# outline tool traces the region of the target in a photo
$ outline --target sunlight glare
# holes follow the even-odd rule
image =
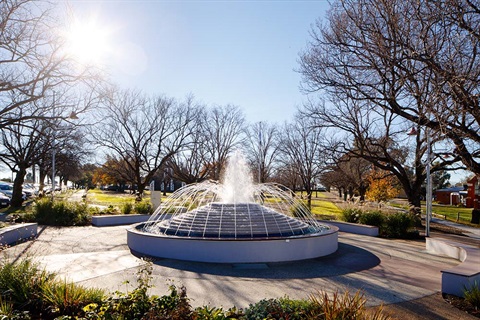
[[[68,54],[72,56],[78,62],[82,64],[95,64],[100,65],[106,62],[107,54],[111,51],[111,47],[108,42],[111,31],[106,27],[99,24],[95,19],[91,18],[85,21],[81,21],[75,18],[70,27],[66,32],[66,42]]]

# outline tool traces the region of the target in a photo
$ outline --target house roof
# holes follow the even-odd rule
[[[460,187],[453,187],[441,189],[436,190],[436,192],[457,192],[465,190],[463,186],[458,186]]]

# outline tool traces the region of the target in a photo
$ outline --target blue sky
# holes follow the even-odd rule
[[[299,90],[300,76],[297,72],[299,52],[306,47],[311,26],[317,19],[324,16],[329,7],[327,0],[311,1],[155,1],[69,1],[78,19],[89,19],[94,15],[98,24],[111,30],[108,41],[113,51],[107,59],[112,78],[123,87],[142,89],[148,93],[160,94],[181,99],[191,92],[198,101],[211,105],[235,104],[243,110],[249,122],[263,121],[280,122],[288,121],[306,98]]]

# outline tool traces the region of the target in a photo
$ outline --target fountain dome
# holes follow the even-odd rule
[[[289,261],[313,258],[330,254],[338,249],[338,228],[319,223],[304,204],[289,189],[277,184],[254,184],[247,165],[241,154],[236,153],[229,160],[223,182],[209,181],[185,186],[166,199],[147,222],[139,224],[128,230],[128,244],[132,252],[138,255],[185,260],[208,262],[243,263]]]

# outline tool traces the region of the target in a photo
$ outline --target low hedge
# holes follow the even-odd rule
[[[386,213],[377,210],[371,211],[365,211],[359,208],[347,208],[342,211],[342,217],[344,221],[352,223],[357,223],[374,226],[378,227],[380,236],[391,238],[410,238],[418,236],[418,233],[414,230],[416,219],[412,214],[402,212],[390,213]]]

